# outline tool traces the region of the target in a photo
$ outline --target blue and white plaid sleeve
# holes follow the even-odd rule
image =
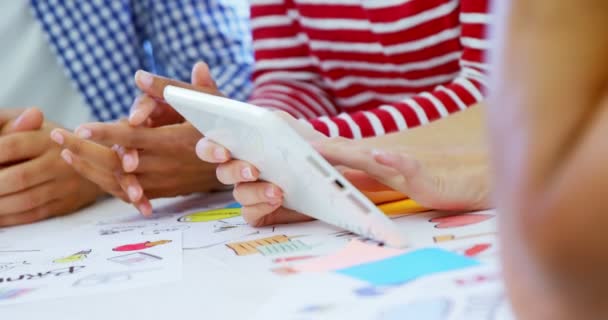
[[[168,1],[148,0],[132,1],[136,23],[137,33],[144,36],[151,46],[155,71],[170,77],[190,82],[192,66],[199,61],[204,61],[209,65],[212,75],[220,90],[229,97],[239,100],[245,100],[250,92],[253,57],[251,34],[248,13],[240,9],[243,5],[241,0],[172,0]]]

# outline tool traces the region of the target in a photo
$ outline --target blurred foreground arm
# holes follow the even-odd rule
[[[608,255],[605,249],[608,237],[605,227],[608,223],[608,171],[605,166],[608,161],[608,59],[608,2],[599,0],[568,1],[564,0],[538,1],[516,0],[509,2],[499,1],[497,37],[494,52],[493,88],[488,111],[491,129],[493,155],[496,172],[496,200],[501,212],[501,228],[504,268],[514,308],[520,319],[608,319]]]

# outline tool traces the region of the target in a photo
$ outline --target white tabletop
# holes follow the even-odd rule
[[[325,278],[315,274],[314,279],[304,277],[302,283],[288,283],[290,277],[281,277],[255,267],[255,260],[243,258],[223,259],[212,249],[184,249],[183,253],[182,280],[110,293],[46,300],[0,307],[0,319],[43,319],[48,320],[85,319],[89,320],[176,319],[251,319],[262,309],[264,318],[282,319],[281,307],[286,305],[285,312],[292,310],[291,302],[298,304],[311,297],[340,301],[341,296],[326,293],[333,285],[327,281],[334,281],[340,276],[328,274]],[[393,218],[403,232],[409,235],[414,246],[433,246],[436,236],[444,237],[448,235],[456,239],[441,245],[446,250],[457,252],[479,242],[493,244],[484,256],[476,256],[492,274],[496,273],[492,266],[498,262],[495,234],[495,212],[488,211],[468,214],[465,223],[460,226],[453,213],[432,212]],[[71,215],[20,227],[0,229],[0,252],[13,248],[34,249],[42,243],[42,247],[53,247],[53,241],[67,241],[72,244],[87,241],[88,228],[103,221],[127,220],[137,215],[133,208],[117,200],[109,199]],[[503,297],[501,281],[494,279],[492,285],[494,291],[487,291],[487,285],[471,286],[468,291],[456,290],[452,298],[463,306],[473,300],[469,298],[480,294]],[[161,217],[163,211],[176,213],[194,209],[199,203],[182,199],[160,199],[153,202],[158,211]],[[223,207],[230,198],[228,194],[215,194],[210,197],[186,198],[193,200],[200,199]],[[345,245],[347,240],[333,236],[328,232],[322,237],[324,245],[330,250],[338,249],[331,243]],[[355,302],[366,311],[377,312],[376,305],[363,298],[357,298],[365,301],[365,305]],[[456,282],[439,277],[427,281],[437,281],[440,295],[444,294],[442,285]],[[298,235],[307,227],[313,228],[318,222],[296,225]],[[492,309],[502,301],[497,302],[487,301],[485,307]],[[396,290],[394,298],[401,302],[404,297]],[[477,275],[478,268],[462,271]],[[323,231],[332,230],[330,226],[321,224]],[[383,297],[379,302],[391,302],[388,294],[385,301]],[[319,288],[328,295],[319,297]],[[276,226],[285,230],[279,232],[286,232],[289,226]],[[290,294],[289,289],[298,289],[298,293]],[[350,289],[336,287],[340,293]],[[404,292],[408,292],[410,286],[404,285]],[[165,206],[180,201],[178,206]],[[300,289],[308,287],[313,293]],[[349,283],[357,282],[357,280],[349,279]],[[475,221],[468,221],[473,216]]]
[[[183,277],[180,282],[171,284],[152,286],[114,293],[65,298],[0,307],[1,319],[42,319],[49,320],[84,319],[117,320],[148,319],[241,319],[251,317],[262,303],[266,301],[274,291],[276,278],[262,274],[254,276],[241,274],[217,261],[206,257],[204,250],[185,250],[183,258]],[[101,217],[106,218],[119,217],[126,212],[134,211],[129,206],[117,200],[106,200],[75,214],[27,226],[9,229],[13,232],[23,232],[39,238],[51,237],[88,223]],[[154,204],[164,204],[173,200],[156,200]]]

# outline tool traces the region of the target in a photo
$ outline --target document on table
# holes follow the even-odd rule
[[[279,317],[288,320],[321,319],[345,319],[356,320],[360,319],[439,320],[514,320],[511,309],[505,295],[500,273],[495,267],[485,266],[478,266],[470,268],[434,275],[401,285],[377,286],[335,273],[309,274],[296,275],[285,280],[284,286],[260,309],[255,319],[271,319]]]
[[[173,232],[160,235],[132,235],[107,238],[96,236],[73,238],[70,242],[53,244],[52,247],[42,248],[38,251],[5,253],[0,256],[0,306],[39,300],[117,291],[144,286],[151,286],[180,280],[182,272],[182,253],[181,232]]]

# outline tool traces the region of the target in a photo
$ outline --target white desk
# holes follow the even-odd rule
[[[31,319],[58,320],[85,319],[89,320],[178,319],[251,319],[258,311],[259,307],[265,305],[278,290],[294,288],[314,287],[311,294],[304,292],[305,297],[313,297],[331,300],[332,296],[325,291],[327,284],[323,278],[316,283],[310,282],[286,285],[286,279],[274,276],[269,272],[262,272],[254,266],[233,260],[225,263],[216,256],[211,258],[212,251],[203,250],[184,250],[182,280],[164,285],[156,285],[112,293],[58,299],[0,307],[0,320],[8,319],[27,320]],[[14,239],[28,239],[35,237],[48,243],[54,239],[65,239],[68,232],[79,234],[77,229],[81,226],[90,226],[96,222],[129,218],[135,210],[117,200],[106,200],[79,213],[26,226],[0,230],[0,247],[27,248],[27,242],[16,244]],[[411,235],[415,245],[416,234],[421,246],[430,245],[429,241],[434,241],[434,235],[460,235],[463,240],[457,240],[441,246],[450,251],[458,251],[480,241],[490,241],[493,249],[486,251],[490,264],[496,263],[496,246],[495,237],[487,235],[495,232],[495,212],[473,213],[484,222],[452,226],[447,229],[437,228],[436,223],[447,223],[432,220],[436,218],[455,216],[447,213],[430,212],[423,214],[403,217],[396,221],[406,234]],[[474,303],[477,299],[468,299],[475,295],[491,293],[490,297],[495,295],[499,298],[486,302],[485,308],[491,310],[503,305],[502,287],[498,278],[492,284],[494,291],[487,291],[487,284],[455,292],[452,298],[462,306]],[[301,302],[294,295],[281,291],[281,296],[287,300],[272,301],[269,318],[282,319],[282,314],[276,312],[275,307],[287,306],[294,301]],[[182,199],[153,201],[156,208]],[[371,306],[365,311],[378,312],[367,301],[364,306]],[[441,284],[455,282],[439,277]],[[219,195],[215,199],[225,204],[226,199]],[[77,236],[70,236],[69,241],[78,241]],[[400,304],[404,296],[396,295]],[[474,235],[475,239],[466,239],[468,235]],[[458,316],[463,309],[456,308]],[[476,275],[476,268],[472,268],[472,274]],[[502,319],[513,319],[508,315]],[[339,301],[342,296],[335,294]],[[318,296],[324,292],[328,296]],[[466,319],[473,319],[466,314]]]
[[[183,278],[179,283],[135,289],[116,293],[57,299],[19,305],[0,307],[0,319],[27,320],[31,319],[58,320],[85,319],[89,320],[178,319],[245,319],[251,317],[262,303],[273,293],[276,279],[269,276],[257,275],[253,277],[238,273],[211,259],[205,257],[204,250],[184,250],[184,269]],[[134,210],[118,200],[106,200],[76,214],[10,230],[12,232],[25,232],[36,237],[45,237],[62,233],[87,223],[97,217],[112,218]],[[158,200],[154,204],[163,204],[174,200]]]

